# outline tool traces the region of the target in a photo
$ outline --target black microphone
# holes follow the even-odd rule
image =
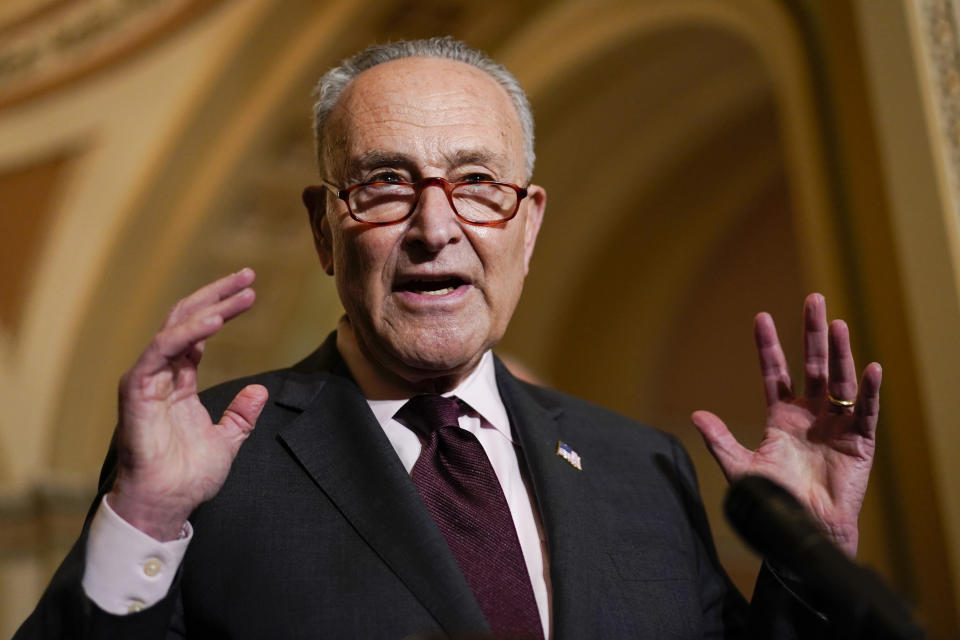
[[[804,594],[811,597],[810,605],[827,615],[833,628],[842,629],[845,639],[867,638],[881,640],[916,640],[925,638],[923,631],[914,623],[904,602],[872,571],[855,563],[826,537],[815,520],[789,491],[766,477],[747,476],[731,484],[724,505],[727,518],[742,538],[772,566],[794,574],[802,583]]]

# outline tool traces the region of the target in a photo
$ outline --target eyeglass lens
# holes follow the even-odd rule
[[[349,198],[349,205],[355,216],[369,222],[384,222],[400,219],[408,215],[416,203],[418,195],[414,185],[389,183],[371,183],[360,187],[351,192]],[[483,223],[511,217],[517,205],[518,194],[510,187],[489,183],[466,183],[455,185],[451,190],[451,196],[455,212],[468,221]]]

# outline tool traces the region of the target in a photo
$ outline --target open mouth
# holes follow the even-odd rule
[[[398,283],[395,287],[395,290],[409,292],[422,295],[441,296],[451,293],[460,287],[469,284],[464,280],[457,277],[446,278],[433,280],[419,279],[412,279]]]

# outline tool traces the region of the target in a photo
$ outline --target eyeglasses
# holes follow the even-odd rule
[[[510,220],[517,214],[521,200],[527,196],[527,189],[508,183],[485,181],[450,182],[440,177],[430,177],[414,182],[371,182],[357,184],[341,189],[325,179],[321,181],[321,185],[346,203],[350,216],[356,221],[378,226],[394,224],[404,221],[413,213],[424,189],[430,186],[437,186],[442,188],[455,214],[466,223],[481,226],[494,226]],[[307,189],[316,195],[321,186],[312,186]]]

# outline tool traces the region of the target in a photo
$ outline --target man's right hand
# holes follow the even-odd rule
[[[224,482],[240,446],[252,430],[268,396],[267,389],[259,385],[250,385],[241,390],[229,405],[218,423],[214,424],[197,396],[197,367],[202,355],[205,340],[220,330],[224,323],[251,307],[256,297],[251,286],[256,274],[248,267],[205,286],[177,303],[156,335],[134,365],[121,379],[119,389],[118,470],[116,481],[107,498],[114,511],[132,525],[161,542],[176,539],[191,512],[200,504],[216,495]]]

